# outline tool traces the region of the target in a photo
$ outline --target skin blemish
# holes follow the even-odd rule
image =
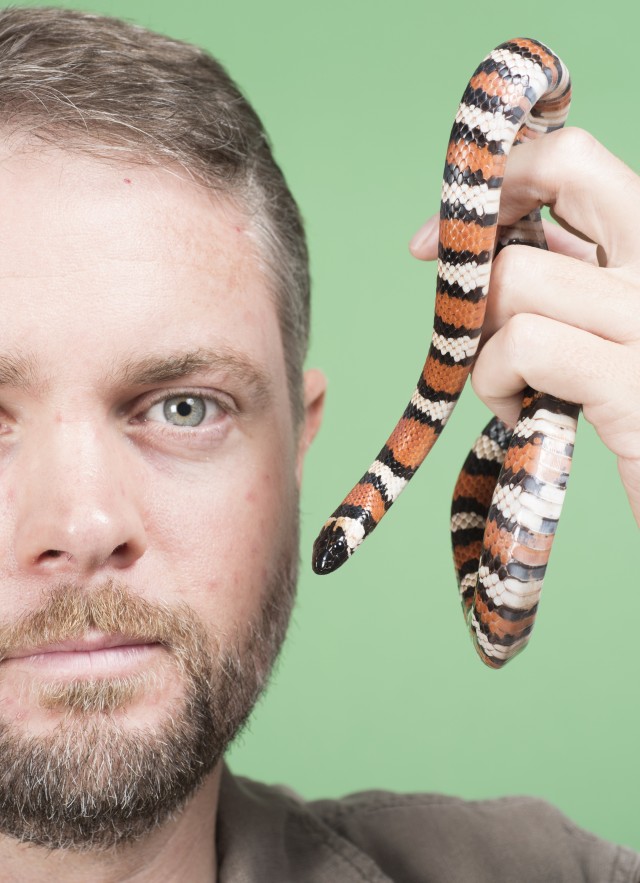
[[[129,185],[133,184],[132,183],[132,180],[128,178],[124,178],[123,181],[125,183]]]

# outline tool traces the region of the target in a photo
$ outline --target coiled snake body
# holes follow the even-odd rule
[[[433,336],[426,362],[408,406],[372,465],[324,525],[314,545],[313,566],[317,573],[329,573],[347,560],[395,501],[435,443],[450,416],[472,366],[482,330],[492,259],[502,247],[515,242],[547,248],[538,209],[508,228],[497,226],[501,187],[508,154],[513,145],[563,127],[570,105],[570,82],[567,68],[548,48],[532,39],[517,39],[500,45],[480,64],[466,88],[453,125],[445,164],[440,215],[437,287]],[[520,417],[512,433],[497,417],[486,426],[465,462],[454,491],[451,516],[454,561],[464,612],[477,650],[484,662],[497,669],[525,647],[534,622],[544,575],[564,496],[572,457],[579,406],[527,388]]]

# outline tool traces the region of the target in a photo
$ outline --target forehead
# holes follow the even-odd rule
[[[218,196],[169,169],[106,162],[54,149],[23,154],[0,153],[0,231],[0,316],[0,351],[21,348],[45,362],[61,359],[56,347],[61,335],[80,344],[84,358],[93,363],[129,358],[137,351],[213,348],[217,346],[250,354],[284,382],[282,346],[274,301],[246,216],[229,199]]]

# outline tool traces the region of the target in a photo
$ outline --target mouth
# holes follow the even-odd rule
[[[14,666],[31,668],[58,677],[72,676],[76,677],[89,676],[93,677],[121,675],[134,671],[142,664],[152,661],[153,657],[166,652],[164,646],[160,643],[118,634],[106,634],[98,632],[92,632],[83,636],[58,643],[54,643],[21,649],[7,654],[0,664],[4,666]]]

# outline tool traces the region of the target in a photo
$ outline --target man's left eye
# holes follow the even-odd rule
[[[206,419],[217,415],[221,410],[215,401],[194,395],[176,395],[156,403],[146,412],[145,419],[182,427],[195,427],[203,423]]]

